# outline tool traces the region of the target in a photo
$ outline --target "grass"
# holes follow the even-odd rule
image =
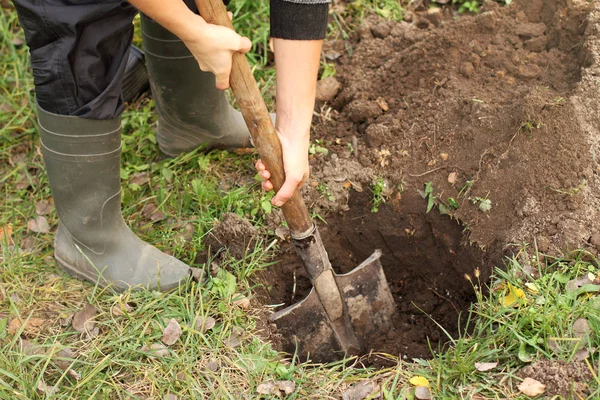
[[[36,234],[28,230],[27,222],[36,216],[36,202],[51,198],[40,154],[33,107],[32,78],[28,68],[27,48],[12,43],[22,36],[14,11],[4,10],[0,13],[0,185],[2,196],[0,212],[0,399],[168,398],[229,399],[256,398],[259,385],[273,380],[294,381],[295,389],[286,399],[337,399],[354,383],[367,380],[380,386],[382,399],[414,398],[409,380],[416,375],[427,378],[435,399],[467,399],[479,395],[486,399],[527,398],[518,392],[518,370],[540,358],[571,360],[581,348],[599,348],[598,290],[593,285],[574,293],[566,289],[569,280],[589,274],[598,275],[598,261],[581,251],[570,258],[550,259],[527,247],[495,272],[489,287],[474,274],[464,281],[472,286],[477,297],[463,334],[443,346],[432,345],[432,358],[411,363],[381,353],[391,367],[375,371],[358,358],[323,366],[294,362],[293,356],[278,353],[260,333],[265,310],[254,297],[258,284],[256,273],[267,268],[277,247],[273,237],[262,231],[263,241],[250,248],[241,260],[229,257],[202,259],[207,250],[202,241],[223,213],[230,212],[246,217],[260,230],[272,210],[263,206],[268,195],[260,191],[250,158],[219,151],[204,154],[196,151],[173,159],[163,159],[157,150],[153,129],[156,123],[151,99],[144,98],[131,105],[123,115],[123,158],[121,167],[124,218],[144,240],[192,265],[206,269],[217,264],[209,284],[202,286],[191,280],[174,292],[130,291],[118,295],[61,274],[52,258],[52,234],[58,221],[54,209],[47,216],[52,232]],[[251,60],[266,97],[272,100],[273,68],[269,57],[265,2],[234,1],[232,5],[238,30],[254,39],[256,53]],[[99,336],[90,339],[73,329],[68,320],[88,303],[96,307]],[[164,356],[155,357],[144,347],[159,343],[165,326],[173,318],[182,326],[182,335]],[[573,324],[577,318],[586,318],[594,334],[581,342],[574,339]],[[167,217],[156,222],[148,219],[143,210],[148,204],[156,205]],[[355,16],[363,15],[381,2],[353,2]],[[587,383],[590,399],[600,398],[598,375]],[[217,323],[207,332],[196,326],[199,319],[210,317]],[[498,362],[493,371],[479,372],[475,362]],[[598,358],[594,351],[586,362],[597,372]],[[236,305],[240,294],[251,299],[250,307]]]

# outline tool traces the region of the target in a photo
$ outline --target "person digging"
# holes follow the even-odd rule
[[[190,275],[190,267],[138,238],[125,223],[121,213],[120,161],[121,143],[122,83],[133,36],[133,19],[139,9],[142,13],[142,37],[152,92],[158,116],[157,141],[162,152],[173,157],[202,146],[206,149],[236,149],[249,146],[249,134],[241,115],[229,105],[224,92],[229,86],[232,53],[249,51],[252,42],[227,28],[207,23],[198,13],[195,4],[190,0],[70,1],[13,0],[30,52],[36,96],[41,148],[59,220],[54,247],[54,254],[60,268],[76,277],[120,290],[138,286],[166,291],[176,287]],[[277,74],[276,97],[276,130],[282,146],[286,180],[272,201],[275,206],[282,206],[308,175],[308,148],[321,46],[326,30],[329,0],[271,0],[271,35],[273,39]],[[269,172],[259,159],[256,165],[264,190],[273,190]]]

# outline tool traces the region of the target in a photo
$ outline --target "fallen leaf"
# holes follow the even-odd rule
[[[448,179],[447,179],[450,184],[452,184],[456,183],[458,177],[458,173],[456,172],[452,172],[448,175]]]
[[[48,396],[48,397],[52,396],[57,393],[58,387],[56,386],[51,386],[46,384],[43,379],[40,378],[40,379],[37,386],[37,390],[42,393]]]
[[[198,316],[197,320],[196,321],[195,329],[201,332],[202,333],[204,333],[210,330],[215,326],[216,322],[215,318],[209,317]]]
[[[11,42],[15,47],[19,47],[23,45],[25,42],[23,38],[19,36],[15,37],[14,37]]]
[[[162,220],[166,218],[165,214],[160,210],[157,207],[154,203],[148,203],[144,208],[142,212],[142,215],[146,218],[153,222],[154,222]]]
[[[271,381],[264,383],[259,384],[256,389],[257,393],[267,395],[272,394],[280,398],[282,392],[286,395],[292,394],[295,390],[296,386],[296,382],[287,380],[285,381]]]
[[[130,185],[131,184],[135,184],[141,187],[144,183],[148,183],[150,178],[150,175],[148,171],[141,171],[143,172],[138,172],[132,175],[131,176],[129,180]]]
[[[74,353],[71,349],[67,347],[62,349],[58,352],[55,354],[54,359],[55,363],[59,368],[63,370],[67,370],[71,364],[74,357]]]
[[[432,398],[431,393],[429,387],[425,386],[417,386],[414,393],[416,398],[422,400],[429,400]]]
[[[490,362],[486,363],[476,363],[474,364],[476,369],[481,372],[484,372],[490,370],[494,368],[498,365],[498,362]]]
[[[129,304],[130,303],[120,301],[116,303],[111,307],[111,313],[115,316],[122,316],[132,312],[135,308]]]
[[[67,372],[68,375],[72,378],[78,381],[81,379],[81,375],[76,371],[72,369],[69,369]]]
[[[504,307],[508,307],[517,303],[517,299],[525,299],[525,294],[523,290],[518,288],[507,282],[506,288],[507,287],[508,291],[502,299],[502,304]]]
[[[50,231],[50,227],[45,217],[41,216],[39,216],[34,219],[29,220],[27,224],[28,229],[33,232],[38,233],[47,233]]]
[[[173,317],[169,322],[167,326],[163,331],[163,335],[161,341],[168,346],[173,345],[179,339],[182,334],[182,330],[180,325]]]
[[[86,304],[81,311],[75,313],[72,323],[72,327],[77,331],[81,333],[87,334],[88,338],[92,338],[97,336],[99,332],[98,328],[95,325],[94,317],[97,315],[97,309],[90,304]]]
[[[415,386],[424,386],[429,387],[430,384],[426,378],[422,376],[413,376],[409,381],[409,383]]]
[[[67,316],[59,319],[59,322],[62,327],[66,327],[70,325],[71,325],[72,321],[74,317],[74,314],[71,314]]]
[[[234,332],[231,333],[230,337],[223,342],[228,346],[232,348],[238,347],[241,343],[242,342],[241,337],[239,334],[234,331]]]
[[[19,246],[22,250],[26,251],[30,251],[34,249],[36,246],[36,241],[34,237],[32,236],[28,236],[21,241]]]
[[[22,331],[22,335],[29,336],[37,335],[41,329],[38,329],[48,323],[46,320],[39,318],[30,318],[25,321],[25,326]],[[22,328],[23,323],[19,318],[15,318],[9,322],[7,331],[10,335],[14,335]]]
[[[535,283],[531,282],[526,282],[525,285],[529,291],[533,293],[537,293],[539,292],[539,288]]]
[[[169,355],[169,351],[168,349],[164,344],[160,343],[155,343],[148,346],[146,345],[142,346],[141,351],[147,353],[146,355],[151,358],[160,357],[164,357]]]
[[[566,291],[569,292],[575,292],[585,285],[591,284],[593,283],[592,279],[591,281],[587,275],[585,276],[580,277],[570,280],[566,285]]]
[[[447,161],[449,157],[448,153],[442,153],[441,152],[440,157],[443,161]]]
[[[518,389],[524,394],[530,397],[533,397],[544,393],[546,386],[540,382],[534,379],[530,378],[526,378],[518,385]]]
[[[13,224],[9,224],[4,227],[0,227],[0,241],[6,241],[9,245],[13,245],[14,243],[12,238],[13,230]]]
[[[256,393],[266,395],[275,394],[279,395],[279,389],[275,386],[274,382],[270,381],[272,382],[267,382],[259,384],[256,389]],[[273,392],[276,391],[276,393]]]
[[[47,353],[46,349],[37,343],[32,341],[29,341],[24,339],[20,339],[20,348],[22,352],[26,355],[30,356],[35,355],[46,355]]]
[[[50,201],[46,200],[40,200],[35,203],[35,205],[36,213],[41,216],[46,215],[50,213],[52,209],[52,204]]]
[[[211,371],[214,372],[218,371],[219,367],[219,365],[218,363],[214,361],[210,361],[207,365],[206,368]]]
[[[589,357],[591,353],[590,349],[587,346],[582,348],[576,352],[573,358],[573,360],[577,361],[581,361],[585,360]]]
[[[578,318],[573,324],[572,330],[575,337],[578,338],[582,339],[587,338],[587,337],[591,331],[590,325],[589,324],[587,320],[583,318]]]
[[[173,394],[168,394],[164,396],[163,400],[178,400],[178,396]]]
[[[342,398],[344,400],[363,400],[373,392],[377,385],[373,382],[369,381],[363,381],[354,385],[344,392]]]
[[[237,293],[233,295],[233,304],[243,309],[248,309],[250,306],[250,302],[249,298],[239,293]]]

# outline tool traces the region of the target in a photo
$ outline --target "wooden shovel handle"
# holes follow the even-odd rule
[[[245,55],[240,53],[233,53],[232,68],[230,79],[230,84],[249,130],[256,148],[267,169],[271,175],[270,179],[276,192],[281,188],[285,180],[285,174],[283,166],[282,148],[269,113],[263,100]],[[281,207],[291,233],[295,237],[301,237],[311,232],[313,227],[309,212],[298,190],[296,190],[292,197]],[[196,0],[200,14],[208,23],[227,27],[233,30],[233,26],[228,16],[226,8],[222,0]]]

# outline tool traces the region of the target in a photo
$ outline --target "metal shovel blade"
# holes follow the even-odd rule
[[[361,351],[365,352],[370,350],[370,345],[378,336],[386,333],[391,327],[393,315],[396,311],[394,301],[388,286],[382,266],[380,262],[381,250],[376,250],[370,257],[357,267],[347,274],[339,275],[335,274],[335,280],[344,300],[344,312],[349,315],[353,331],[360,343]],[[297,352],[302,359],[309,359],[315,362],[329,362],[343,357],[345,353],[342,346],[314,288],[313,288],[306,298],[271,315],[269,319],[277,325],[278,331],[282,336],[284,341],[284,351],[291,353]]]

